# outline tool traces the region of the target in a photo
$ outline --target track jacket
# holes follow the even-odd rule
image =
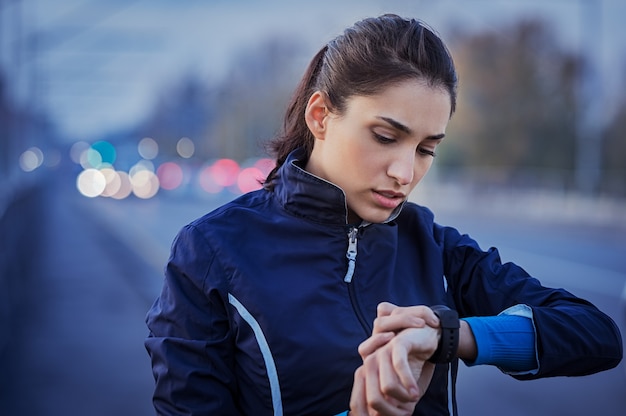
[[[151,358],[155,380],[154,405],[159,415],[334,415],[348,409],[354,371],[362,363],[356,347],[370,335],[378,304],[384,300],[401,306],[447,304],[464,316],[491,316],[515,305],[528,305],[535,325],[539,370],[516,378],[583,375],[611,368],[622,359],[621,337],[613,321],[589,303],[561,289],[546,288],[515,264],[501,264],[496,248],[483,251],[474,240],[452,228],[433,223],[433,214],[427,209],[408,202],[385,224],[348,225],[345,196],[340,188],[303,170],[302,152],[296,150],[282,166],[273,191],[261,190],[248,193],[184,227],[174,240],[162,292],[146,317],[150,333],[145,344]],[[447,365],[438,365],[429,389],[416,408],[415,415],[448,415]]]

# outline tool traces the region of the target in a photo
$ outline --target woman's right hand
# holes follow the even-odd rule
[[[436,349],[440,334],[438,317],[427,306],[399,307],[390,303],[381,303],[378,308],[372,336],[359,346],[359,352],[363,360],[363,365],[356,370],[351,402],[351,415],[399,415],[412,414],[416,404],[426,391],[434,371],[434,365],[427,361]]]
[[[375,334],[363,343],[360,351],[373,351],[365,357],[363,365],[356,370],[352,394],[350,403],[351,415],[383,415],[396,416],[412,414],[416,405],[424,394],[432,378],[435,366],[427,361],[437,348],[440,330],[427,326],[419,328],[408,328],[396,334],[387,332]]]

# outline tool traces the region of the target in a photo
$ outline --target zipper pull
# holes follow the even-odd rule
[[[344,278],[344,282],[349,283],[351,282],[355,268],[357,252],[357,236],[358,230],[356,227],[352,227],[348,233],[348,247],[346,255],[348,259],[348,269],[346,274]]]

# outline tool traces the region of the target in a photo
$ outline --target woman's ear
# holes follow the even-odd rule
[[[326,104],[326,97],[321,91],[317,91],[312,94],[308,102],[305,112],[305,120],[308,127],[316,139],[324,140],[325,136],[327,118],[328,114],[328,108]]]

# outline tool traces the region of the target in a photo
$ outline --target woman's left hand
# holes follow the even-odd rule
[[[372,334],[387,332],[394,332],[396,333],[408,328],[420,328],[426,325],[435,328],[439,327],[439,319],[432,310],[427,306],[422,305],[406,307],[400,307],[388,302],[381,302],[377,308],[377,317],[374,321]]]

